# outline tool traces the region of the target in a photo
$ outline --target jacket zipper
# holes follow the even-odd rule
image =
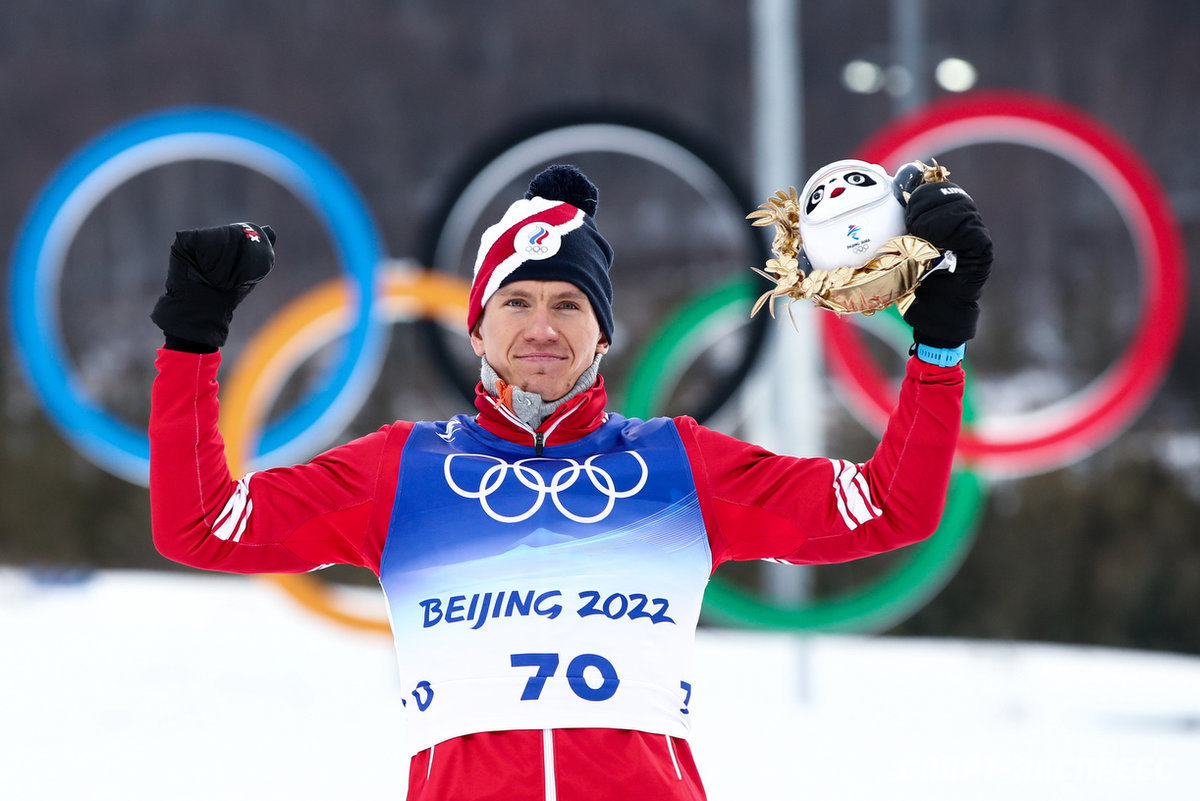
[[[501,415],[515,426],[531,433],[534,438],[535,454],[542,457],[546,438],[567,418],[573,414],[582,404],[569,407],[546,431],[536,431],[521,420],[495,398],[489,398],[495,408]],[[607,420],[607,413],[603,418]]]

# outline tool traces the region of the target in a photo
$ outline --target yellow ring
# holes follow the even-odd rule
[[[231,474],[242,475],[247,472],[267,415],[287,379],[309,355],[346,332],[351,324],[349,299],[345,279],[335,278],[318,286],[287,305],[253,336],[222,390],[221,430],[226,444],[226,455]],[[461,325],[466,315],[469,287],[465,280],[400,264],[380,271],[381,290],[375,313],[386,323],[404,322],[419,319],[433,319],[452,325]],[[265,577],[277,584],[303,606],[333,620],[351,627],[386,633],[391,631],[386,618],[369,617],[340,609],[332,587],[309,574],[271,574]]]

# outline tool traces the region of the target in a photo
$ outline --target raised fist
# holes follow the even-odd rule
[[[960,187],[950,182],[920,184],[911,194],[905,212],[907,233],[925,240],[939,249],[953,251],[956,258],[955,271],[939,270],[928,275],[915,292],[914,301],[904,318],[914,328],[914,338],[918,343],[945,348],[956,347],[974,337],[980,310],[978,302],[984,284],[989,277],[993,260],[992,240],[973,199]]]
[[[187,350],[210,351],[225,345],[234,309],[274,265],[275,233],[271,227],[244,222],[222,226],[178,231],[171,249],[165,291],[156,304],[150,318],[167,334],[169,345]]]

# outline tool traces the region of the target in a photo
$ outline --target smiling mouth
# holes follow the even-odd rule
[[[548,353],[542,353],[533,353],[520,355],[516,357],[520,361],[543,361],[550,362],[567,360],[567,356],[558,354]]]

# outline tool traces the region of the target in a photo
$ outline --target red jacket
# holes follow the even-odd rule
[[[229,500],[249,487],[230,476],[217,423],[217,354],[199,355],[161,349],[152,397],[150,489],[154,542],[164,556],[198,568],[243,573],[303,572],[334,563],[360,565],[378,574],[404,445],[413,423],[396,422],[299,465],[254,473],[254,516],[220,513],[246,508]],[[936,527],[943,507],[961,416],[963,372],[910,359],[897,407],[873,457],[861,466],[838,460],[781,456],[711,430],[684,416],[674,420],[693,473],[715,568],[725,561],[772,558],[799,564],[841,563],[924,540]],[[703,789],[686,741],[659,734],[607,729],[564,729],[551,731],[503,731],[468,735],[444,741],[412,758],[408,790],[411,801],[502,798],[506,801],[620,799],[703,799]],[[494,435],[533,447],[539,432],[546,446],[576,440],[604,423],[607,397],[602,382],[563,406],[535,432],[522,425],[503,405],[479,392],[477,421]]]

